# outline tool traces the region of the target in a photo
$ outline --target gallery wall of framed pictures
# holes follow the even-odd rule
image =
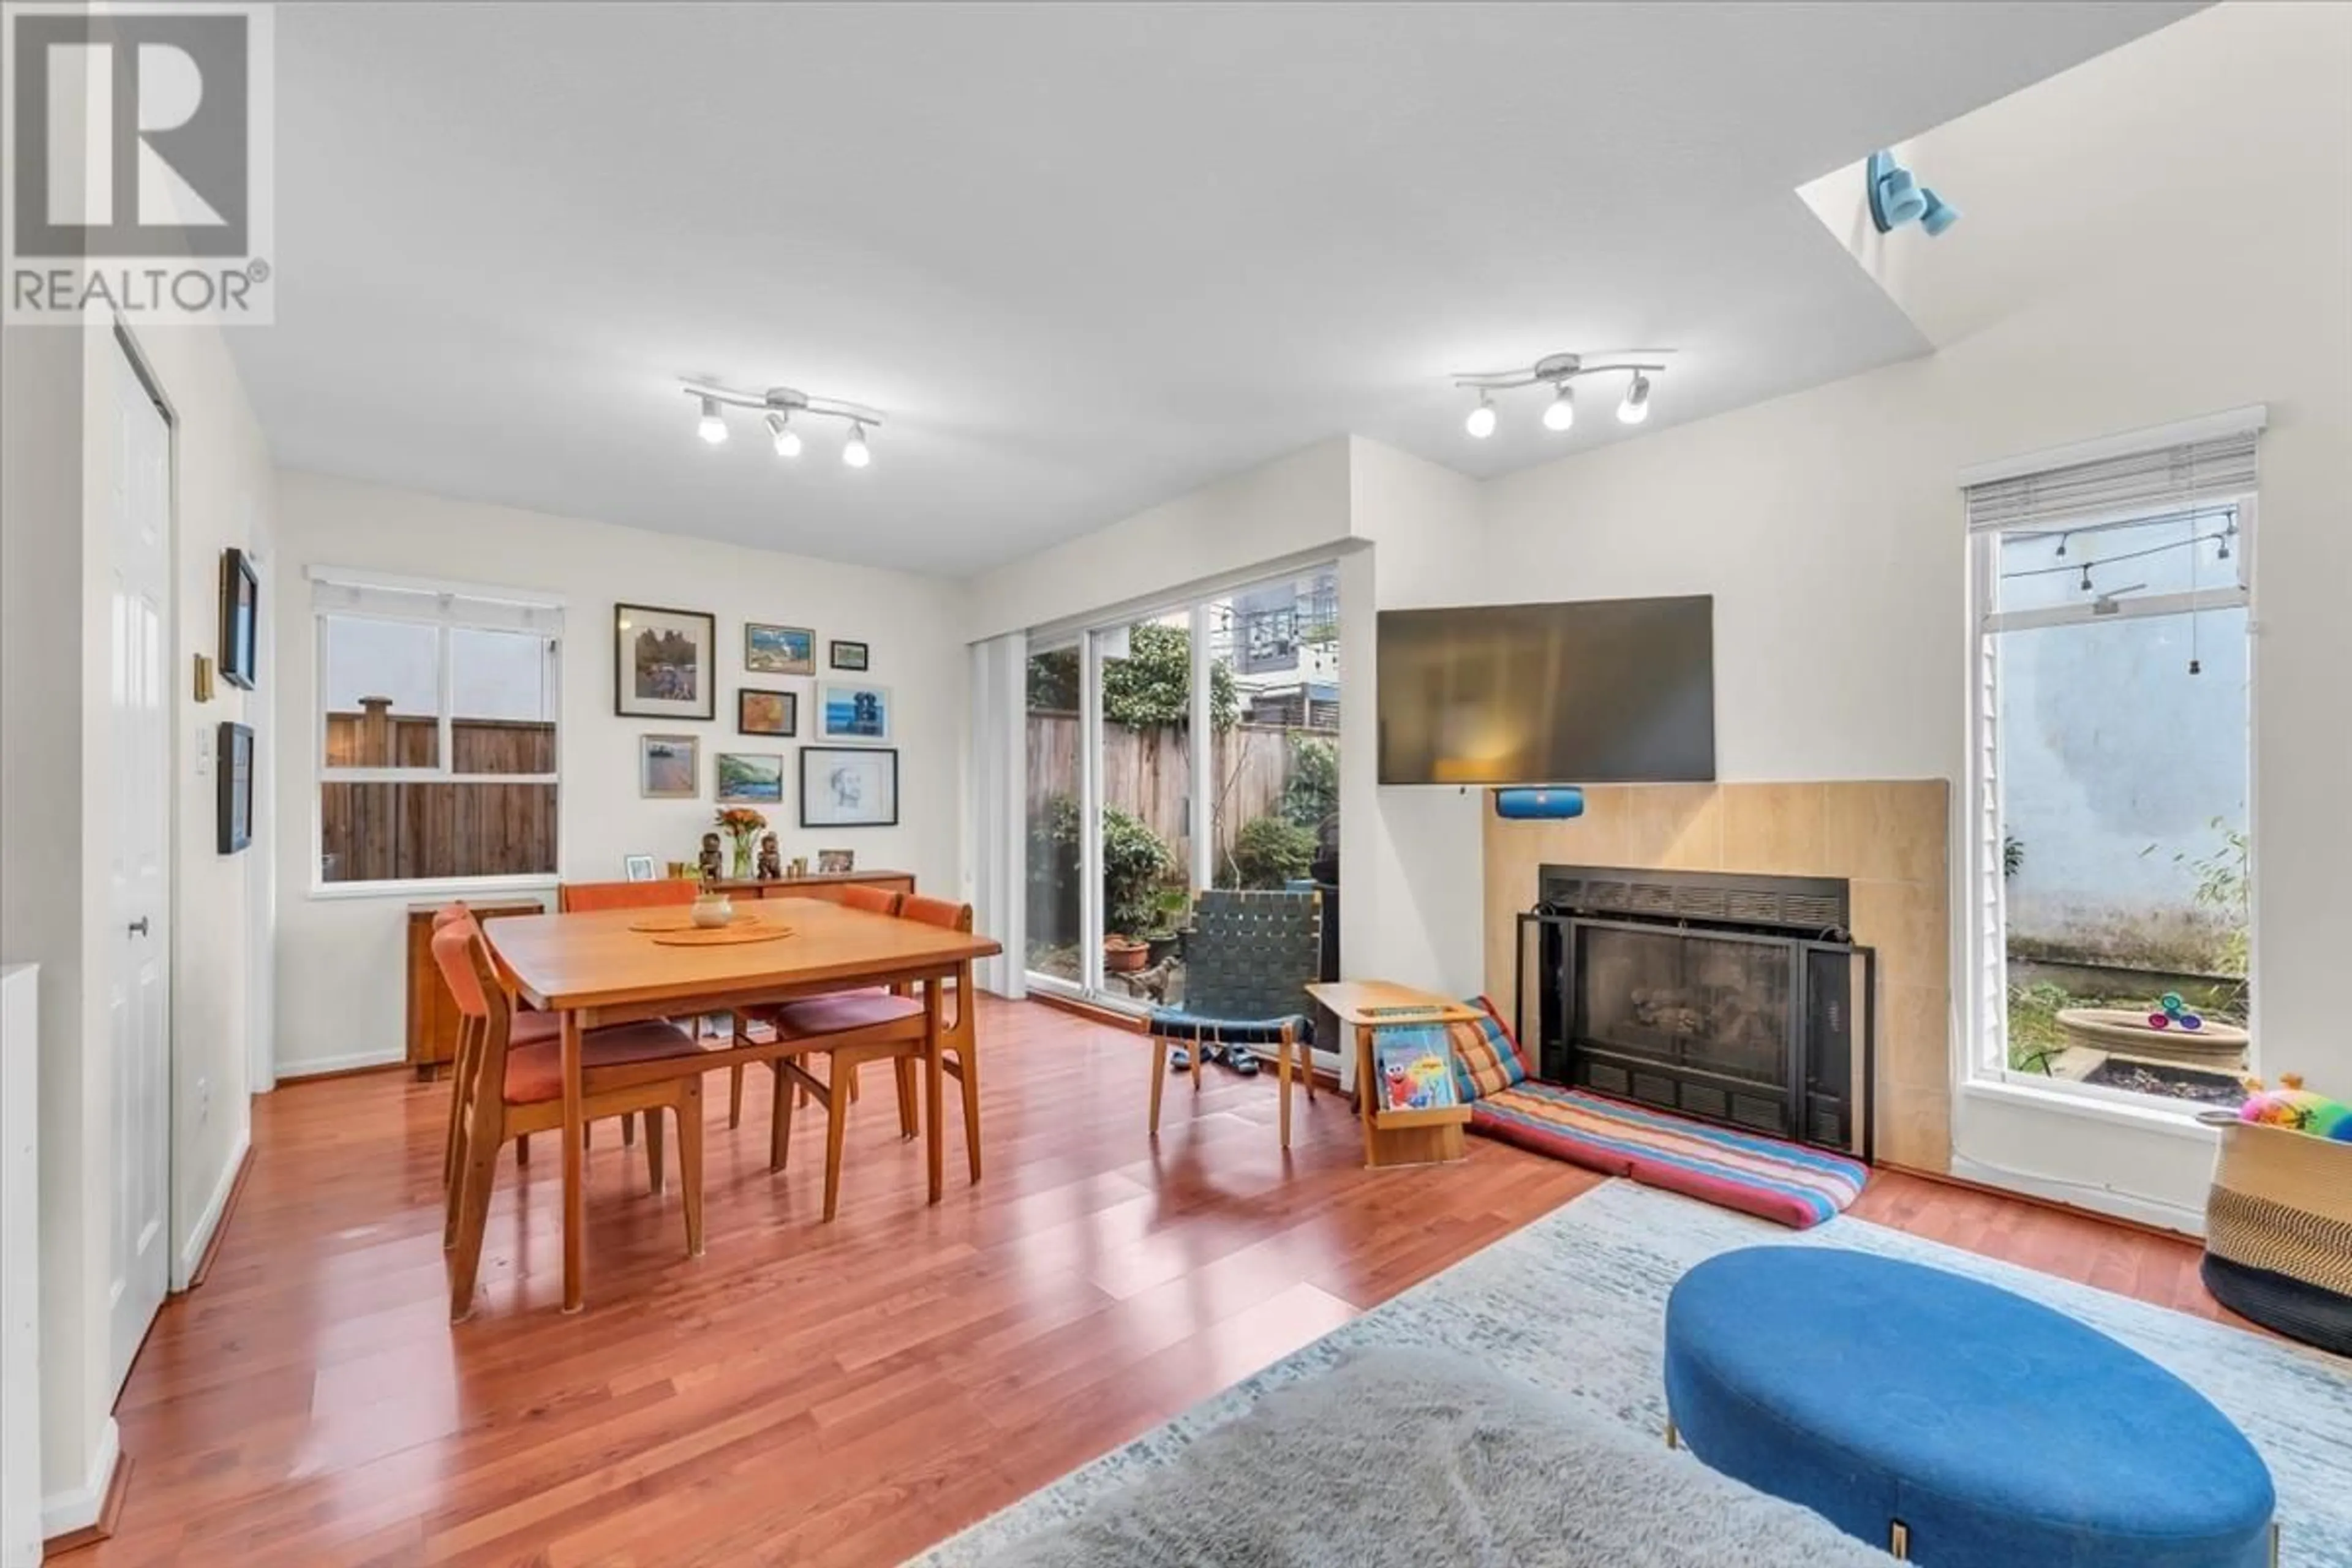
[[[614,713],[656,721],[637,737],[638,794],[646,800],[709,800],[718,805],[750,805],[795,813],[800,827],[893,826],[898,824],[898,753],[896,745],[896,700],[890,687],[867,679],[875,662],[873,644],[861,638],[826,637],[808,626],[747,619],[740,627],[740,678],[732,682],[733,735],[703,736],[674,727],[681,721],[723,723],[728,651],[739,646],[712,612],[624,603],[614,606]],[[773,743],[806,741],[793,752]],[[704,750],[712,752],[706,784]]]

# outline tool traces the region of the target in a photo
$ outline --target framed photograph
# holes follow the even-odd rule
[[[249,556],[242,551],[232,547],[223,552],[218,671],[220,679],[240,689],[252,689],[257,680],[258,593],[257,574]]]
[[[820,687],[818,738],[830,741],[888,742],[892,735],[892,702],[889,689],[866,682],[825,682]]]
[[[829,645],[829,665],[835,670],[862,672],[869,668],[870,651],[867,644],[861,641],[833,640]]]
[[[782,803],[784,758],[782,753],[721,753],[717,755],[717,801],[721,804],[773,805]]]
[[[217,852],[224,855],[236,853],[250,846],[253,826],[253,776],[254,731],[247,725],[226,721],[217,726]]]
[[[816,869],[821,874],[849,874],[854,871],[855,851],[850,849],[818,849],[816,858]]]
[[[898,825],[898,754],[896,749],[806,746],[800,752],[802,784],[800,823],[803,827],[886,826]]]
[[[703,613],[623,604],[615,606],[615,715],[710,721],[715,715],[715,616]]]
[[[744,668],[749,672],[793,676],[814,675],[813,630],[807,628],[757,623],[745,624]]]
[[[645,798],[696,798],[699,795],[698,773],[698,738],[691,735],[646,734],[640,737],[640,792]]]
[[[650,882],[658,879],[656,858],[653,855],[633,854],[625,857],[625,879],[631,882]]]
[[[738,696],[738,732],[749,735],[791,738],[796,735],[798,694],[790,690],[740,688]]]

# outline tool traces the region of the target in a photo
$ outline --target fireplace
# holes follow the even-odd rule
[[[1544,1078],[1741,1129],[1872,1157],[1870,1119],[1874,953],[1850,940],[1847,883],[1842,879],[1544,865],[1535,910],[1521,916],[1521,1027],[1529,996],[1528,959],[1534,958],[1536,1038]]]

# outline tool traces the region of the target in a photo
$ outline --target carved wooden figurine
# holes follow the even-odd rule
[[[702,836],[698,864],[699,875],[704,883],[714,883],[723,877],[720,836],[716,832],[707,832]]]
[[[762,880],[780,879],[782,875],[778,840],[774,832],[761,834],[758,852],[756,876]]]

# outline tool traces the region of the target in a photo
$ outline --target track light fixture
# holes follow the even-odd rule
[[[1653,376],[1666,368],[1662,362],[1673,353],[1671,350],[1631,350],[1601,354],[1559,353],[1547,356],[1528,370],[1464,374],[1454,377],[1454,385],[1478,391],[1478,400],[1465,422],[1471,437],[1484,439],[1496,429],[1497,417],[1491,393],[1542,384],[1552,388],[1553,394],[1540,418],[1545,428],[1557,433],[1571,430],[1575,422],[1573,382],[1580,377],[1609,373],[1632,373],[1616,414],[1623,424],[1639,424],[1648,416]]]
[[[1958,221],[1958,210],[1945,204],[1933,189],[1919,184],[1911,172],[1897,163],[1891,152],[1884,149],[1872,153],[1865,163],[1865,180],[1870,210],[1874,226],[1882,235],[1916,220],[1929,237],[1938,237]]]
[[[790,387],[771,387],[763,393],[747,393],[711,384],[687,382],[682,386],[687,395],[697,399],[701,409],[697,429],[704,440],[717,446],[727,438],[728,427],[721,409],[734,407],[759,411],[778,457],[797,458],[803,449],[803,437],[794,425],[794,416],[833,418],[848,422],[852,431],[843,449],[844,461],[852,468],[866,468],[872,460],[866,432],[882,423],[883,414],[868,406],[835,399],[813,396]]]

